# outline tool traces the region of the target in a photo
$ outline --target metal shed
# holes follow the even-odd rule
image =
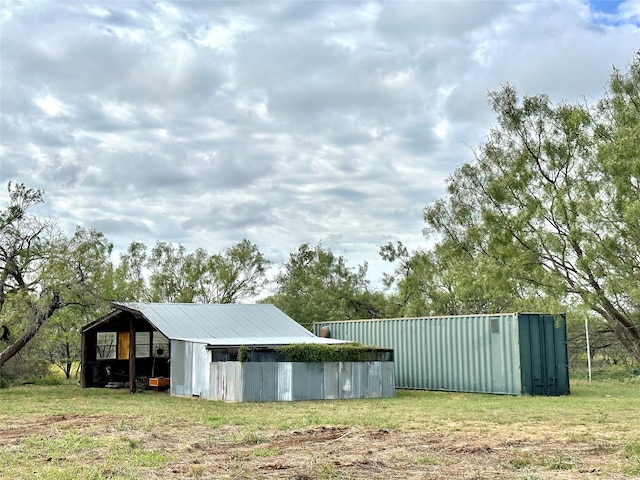
[[[288,365],[264,354],[282,345],[303,344],[329,344],[346,343],[342,340],[317,337],[274,306],[266,304],[193,304],[145,303],[112,303],[113,311],[82,329],[82,370],[81,383],[82,387],[127,386],[134,392],[138,386],[165,385],[172,395],[232,401],[249,401],[394,396],[393,354],[367,366],[363,374],[362,366],[340,365],[333,369],[324,363],[317,367]],[[238,361],[238,353],[242,347],[261,351],[260,368]],[[275,395],[266,394],[274,385],[278,385]]]
[[[320,334],[322,327],[328,327],[329,337],[394,349],[396,388],[457,391],[520,395],[569,395],[568,355],[565,316],[536,313],[505,314],[335,321],[314,324],[314,332]]]

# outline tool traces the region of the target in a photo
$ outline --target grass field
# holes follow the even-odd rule
[[[149,391],[132,395],[124,390],[82,389],[74,385],[52,386],[24,386],[0,389],[0,479],[149,479],[172,478],[245,479],[412,479],[443,478],[466,479],[619,479],[640,478],[640,380],[623,381],[572,381],[570,397],[519,397],[437,392],[399,391],[394,399],[247,404],[230,404],[172,397]]]

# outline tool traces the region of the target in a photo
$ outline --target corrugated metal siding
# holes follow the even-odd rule
[[[207,350],[207,343],[190,343],[192,350],[192,370],[191,395],[206,398],[209,396],[210,374],[210,354]]]
[[[521,394],[520,359],[517,314],[414,318],[326,322],[314,326],[316,333],[325,325],[330,327],[331,337],[381,347],[394,349],[396,387],[402,388],[512,394]]]
[[[171,340],[170,381],[170,394],[178,396],[190,396],[191,388],[191,357],[187,355],[187,347],[186,342],[174,340]]]
[[[282,401],[301,400],[393,397],[395,393],[393,362],[331,363],[249,362],[212,362],[210,369],[211,389],[206,398],[234,402]]]
[[[205,398],[209,397],[209,389],[211,384],[210,369],[210,354],[207,349],[207,344],[190,342],[178,340],[171,340],[170,385],[170,394],[178,396],[197,396]]]
[[[242,401],[242,381],[238,366],[238,362],[211,362],[209,368],[209,386],[207,395],[200,398],[205,398],[211,400],[234,402]]]
[[[209,371],[209,394],[206,398],[210,400],[215,400],[219,401],[224,400],[225,394],[225,381],[226,375],[221,371],[224,367],[226,362],[212,362]]]
[[[277,373],[277,387],[276,389],[277,393],[275,399],[285,401],[292,400],[292,382],[294,377],[292,373],[293,368],[293,364],[288,362],[278,362],[277,365],[278,368]],[[262,378],[260,381],[269,381],[271,380]]]
[[[225,383],[225,401],[236,402],[242,401],[243,381],[241,366],[236,362],[225,362],[226,369],[224,371],[227,375]]]

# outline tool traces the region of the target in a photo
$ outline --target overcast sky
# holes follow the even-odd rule
[[[412,249],[429,245],[422,235],[424,205],[443,195],[446,178],[462,163],[472,160],[472,148],[479,145],[495,122],[486,95],[508,81],[522,94],[548,93],[554,101],[601,98],[613,67],[625,69],[640,46],[640,2],[539,1],[390,2],[34,1],[1,0],[1,82],[0,203],[6,205],[6,182],[14,181],[45,190],[46,202],[37,212],[55,219],[68,235],[79,225],[101,230],[120,252],[134,240],[152,246],[159,240],[218,252],[247,237],[272,261],[281,264],[301,243],[322,243],[347,259],[351,267],[368,260],[372,281],[391,269],[378,258],[379,245],[400,239]]]

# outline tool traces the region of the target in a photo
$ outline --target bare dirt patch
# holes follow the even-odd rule
[[[7,425],[6,421],[0,428],[0,445],[6,445],[18,443],[24,438],[45,433],[49,434],[56,431],[65,430],[76,427],[82,428],[92,424],[95,419],[90,417],[72,414],[61,415],[57,415],[28,419],[12,419]]]
[[[623,473],[624,457],[620,449],[611,447],[605,438],[583,437],[578,427],[573,432],[507,427],[469,426],[463,429],[388,430],[341,426],[324,426],[288,431],[250,431],[245,427],[225,425],[210,427],[183,421],[169,422],[163,425],[148,424],[138,417],[110,416],[55,415],[32,419],[28,422],[23,419],[6,419],[0,427],[0,447],[15,450],[34,436],[52,439],[75,434],[88,435],[97,440],[111,441],[115,438],[131,443],[139,451],[161,454],[167,460],[160,466],[140,467],[138,478],[284,479],[301,480],[330,479],[425,479],[430,478],[475,479],[624,479],[633,477]],[[88,455],[82,460],[99,468],[101,460],[99,455]]]

